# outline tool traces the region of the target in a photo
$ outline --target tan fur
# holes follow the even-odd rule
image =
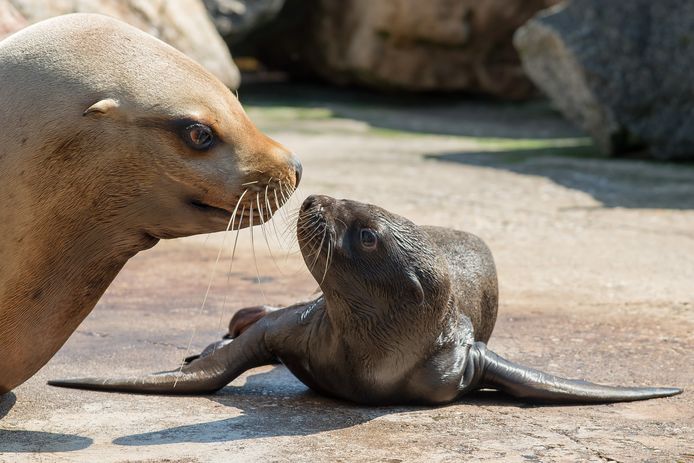
[[[295,160],[290,152],[256,130],[231,92],[203,68],[168,45],[119,21],[97,15],[78,14],[49,19],[19,32],[0,43],[0,394],[24,382],[51,358],[91,310],[126,261],[141,250],[151,247],[159,239],[223,230],[229,218],[190,207],[191,198],[231,211],[249,182],[254,182],[243,203],[255,200],[255,192],[282,182],[288,191],[296,185]],[[188,118],[210,125],[221,139],[209,152],[192,150],[176,132],[162,127],[170,120]]]

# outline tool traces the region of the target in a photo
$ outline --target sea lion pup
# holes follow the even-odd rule
[[[512,363],[488,350],[485,343],[493,327],[497,309],[497,278],[491,254],[483,242],[471,234],[438,227],[420,227],[406,219],[372,205],[315,195],[304,201],[298,223],[298,240],[305,261],[324,294],[309,302],[274,311],[262,306],[249,309],[249,314],[268,313],[252,323],[235,339],[219,341],[180,369],[129,379],[82,379],[50,381],[51,385],[96,390],[175,394],[211,393],[221,388],[248,369],[280,360],[307,386],[323,394],[363,404],[446,404],[475,389],[492,388],[529,401],[560,403],[593,403],[641,400],[678,394],[681,389],[667,388],[613,387],[560,378]]]
[[[227,229],[234,214],[233,229],[268,219],[298,184],[302,167],[292,153],[257,131],[230,90],[194,61],[163,42],[122,22],[101,15],[77,14],[52,18],[29,27],[0,42],[0,394],[9,391],[28,379],[55,354],[90,311],[126,261],[138,252],[154,245],[158,240]]]

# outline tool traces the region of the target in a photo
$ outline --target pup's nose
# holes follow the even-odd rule
[[[335,199],[329,196],[323,195],[310,195],[303,202],[301,207],[301,211],[304,212],[310,209],[311,207],[316,206],[323,208],[330,208],[335,204]]]
[[[306,198],[302,204],[301,209],[300,207],[301,212],[304,212],[311,208],[314,204],[316,200],[316,195],[311,195]]]

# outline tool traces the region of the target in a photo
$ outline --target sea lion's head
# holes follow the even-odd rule
[[[151,36],[120,21],[102,15],[78,14],[55,17],[27,27],[0,42],[0,233],[0,352],[0,394],[22,383],[50,359],[91,310],[128,258],[156,243],[158,239],[236,228],[267,219],[297,187],[302,169],[294,154],[261,133],[249,120],[233,93],[202,67],[178,51]]]
[[[42,55],[29,60],[19,52],[11,72],[31,77],[6,104],[16,105],[18,114],[29,114],[33,121],[8,128],[17,132],[11,138],[23,142],[17,151],[34,151],[36,165],[30,169],[38,201],[58,201],[74,217],[83,215],[125,229],[138,230],[153,238],[167,238],[224,230],[235,212],[235,228],[268,219],[296,188],[301,176],[301,164],[293,153],[260,132],[248,118],[235,95],[208,71],[180,52],[155,38],[119,21],[99,15],[73,15],[57,21],[49,20],[34,26],[32,40],[41,33],[45,38]],[[23,36],[20,32],[9,39],[21,50]],[[51,185],[49,178],[71,178],[71,182]],[[77,210],[87,203],[90,211]]]
[[[446,265],[431,238],[415,224],[407,219],[377,206],[349,200],[339,200],[326,196],[309,196],[302,205],[297,226],[298,240],[305,263],[323,291],[331,309],[336,306],[341,306],[355,314],[371,317],[378,313],[395,315],[409,309],[418,310],[423,307],[445,305],[450,291],[450,283]]]

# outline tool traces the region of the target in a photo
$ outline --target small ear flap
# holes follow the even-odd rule
[[[83,116],[94,113],[97,114],[105,114],[110,111],[114,110],[120,106],[120,104],[118,100],[112,98],[103,99],[98,101],[92,105],[83,112]]]
[[[409,284],[408,291],[411,298],[416,305],[422,305],[424,301],[424,292],[420,282],[416,275],[410,273],[409,278]]]

